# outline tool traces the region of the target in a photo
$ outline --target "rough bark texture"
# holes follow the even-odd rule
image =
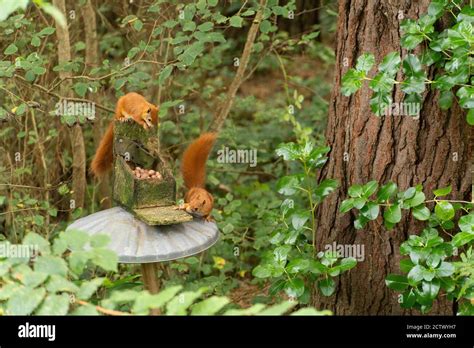
[[[338,209],[350,185],[376,180],[382,183],[393,181],[402,189],[422,183],[426,196],[431,197],[434,188],[450,185],[454,188],[450,198],[470,200],[471,184],[469,165],[469,129],[462,111],[455,104],[449,111],[441,111],[437,105],[438,92],[427,92],[422,102],[420,120],[415,120],[406,116],[395,116],[377,117],[370,111],[369,101],[372,94],[366,86],[352,97],[345,97],[340,93],[341,79],[344,73],[355,64],[357,57],[366,52],[374,53],[377,63],[390,51],[399,51],[402,57],[407,53],[400,48],[400,13],[406,18],[417,18],[426,11],[429,1],[394,1],[358,0],[339,2],[335,81],[330,107],[326,137],[331,148],[330,159],[322,171],[322,177],[338,179],[341,185],[339,191],[331,195],[320,207],[318,214],[317,244],[319,249],[335,241],[339,244],[359,244],[365,246],[365,260],[340,278],[336,292],[332,297],[326,298],[316,294],[314,304],[321,309],[330,309],[339,315],[360,315],[403,314],[397,301],[397,293],[387,289],[384,280],[387,274],[399,272],[399,247],[409,234],[420,233],[422,224],[413,221],[405,211],[402,221],[391,231],[386,230],[381,219],[369,223],[365,229],[357,231],[353,227],[354,216],[350,214],[339,214]],[[443,300],[435,303],[431,314],[452,314],[452,303]],[[397,88],[393,94],[394,102],[403,102],[403,93]]]
[[[86,166],[85,147],[81,125],[75,124],[70,131],[71,143],[73,158],[73,162],[72,166],[73,170],[73,175],[72,186],[74,194],[75,208],[84,207],[84,200],[86,185]],[[71,56],[69,32],[67,27],[63,27],[56,21],[56,31],[58,39],[58,61],[60,65],[71,60]],[[71,97],[71,91],[70,80],[65,80],[60,87],[62,96]],[[65,0],[53,0],[53,5],[57,7],[66,16],[66,11]],[[70,72],[61,71],[59,74],[60,79],[67,79],[71,76]]]

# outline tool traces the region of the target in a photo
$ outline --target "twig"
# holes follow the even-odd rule
[[[244,48],[236,74],[230,86],[224,102],[222,106],[215,115],[214,120],[210,127],[210,131],[219,132],[225,120],[229,113],[234,101],[236,93],[242,83],[245,71],[249,62],[250,56],[260,24],[263,15],[263,11],[266,6],[267,0],[260,0],[259,8],[257,12],[254,20],[249,30]]]

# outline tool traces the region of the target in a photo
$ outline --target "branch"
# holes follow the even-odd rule
[[[266,6],[267,0],[260,0],[259,8],[257,12],[254,20],[249,30],[244,48],[236,74],[230,86],[224,102],[222,106],[215,115],[214,120],[209,129],[215,132],[219,132],[223,124],[229,113],[235,99],[235,95],[243,81],[244,74],[247,67],[258,30],[262,19],[263,11]]]

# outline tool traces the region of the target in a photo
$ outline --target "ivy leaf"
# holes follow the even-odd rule
[[[424,278],[424,274],[425,268],[420,265],[417,265],[411,269],[407,276],[408,281],[410,285],[415,286]]]
[[[380,211],[379,205],[373,202],[368,202],[361,210],[361,214],[365,217],[370,220],[376,220],[379,214],[379,209]]]
[[[381,187],[381,188],[377,194],[377,199],[379,202],[383,202],[388,200],[396,193],[397,189],[397,185],[392,182],[390,182],[385,185]]]
[[[305,270],[309,267],[310,263],[308,259],[300,258],[299,258],[291,261],[290,261],[286,267],[287,272],[291,274],[293,273],[297,273],[301,272]]]
[[[344,96],[349,96],[354,93],[361,88],[363,80],[365,77],[365,72],[356,70],[357,69],[349,69],[342,79],[342,84],[341,91]]]
[[[356,70],[360,71],[364,71],[366,73],[371,69],[375,62],[375,58],[373,54],[372,54],[367,53],[363,54],[358,58],[356,66]]]
[[[383,216],[386,221],[392,224],[395,224],[401,221],[401,208],[399,204],[393,204],[385,209],[384,214]]]
[[[389,76],[393,76],[397,73],[401,63],[401,60],[398,52],[392,52],[388,54],[387,54],[382,61],[379,67],[379,71],[386,72]]]
[[[467,123],[472,126],[474,125],[474,108],[470,108],[468,112],[466,118]]]
[[[445,196],[452,192],[451,191],[451,186],[447,186],[449,187],[441,188],[437,189],[432,192],[437,196]]]
[[[318,283],[318,287],[321,291],[324,296],[330,296],[334,293],[335,289],[335,283],[333,279],[332,278],[329,278],[321,280]]]
[[[339,209],[339,210],[341,213],[345,213],[351,210],[354,206],[354,201],[351,197],[350,199],[344,200],[341,205]]]
[[[446,221],[450,220],[454,217],[455,213],[454,206],[453,208],[452,204],[446,201],[441,201],[437,203],[435,207],[435,213],[438,218],[442,221]]]
[[[442,91],[438,100],[438,103],[441,109],[443,110],[447,110],[451,107],[453,100],[454,95],[451,90],[447,90],[449,91]]]
[[[385,282],[387,287],[393,290],[400,291],[402,291],[406,289],[409,285],[408,281],[406,276],[393,274],[390,274],[386,277]]]
[[[419,206],[413,208],[412,210],[412,214],[417,220],[424,221],[428,220],[430,216],[430,212],[428,208],[427,207],[423,205],[419,205]]]

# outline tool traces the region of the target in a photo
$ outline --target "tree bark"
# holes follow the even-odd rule
[[[87,0],[81,10],[84,23],[84,30],[86,47],[85,50],[85,64],[87,71],[98,66],[99,64],[99,48],[97,34],[97,27],[95,10],[91,0]],[[99,181],[98,188],[100,205],[102,209],[106,209],[112,206],[110,183],[110,176],[106,175]],[[93,129],[95,147],[98,146],[103,135],[101,131],[103,122],[101,122],[102,117],[96,117]],[[89,99],[94,103],[98,102],[98,93],[91,93]],[[105,114],[107,127],[109,122],[109,115]]]
[[[427,197],[432,197],[432,189],[452,185],[452,199],[470,200],[471,184],[469,165],[469,130],[462,110],[456,105],[444,112],[437,105],[438,91],[427,91],[423,97],[419,121],[407,116],[390,116],[378,117],[371,113],[369,102],[372,93],[366,86],[354,95],[345,98],[340,92],[341,78],[362,53],[369,52],[374,54],[378,63],[390,51],[397,51],[404,57],[407,51],[400,49],[400,13],[406,18],[417,18],[426,11],[430,1],[393,1],[362,0],[353,1],[341,0],[339,4],[339,14],[336,47],[336,66],[334,86],[331,99],[326,137],[331,148],[330,159],[321,172],[321,177],[336,178],[340,183],[339,190],[322,203],[317,214],[318,221],[317,240],[318,251],[334,241],[338,244],[359,244],[365,247],[365,259],[349,272],[341,276],[335,293],[332,297],[315,296],[314,305],[320,309],[330,309],[339,315],[369,315],[410,314],[399,307],[397,293],[387,288],[384,280],[388,273],[400,273],[399,264],[400,259],[399,246],[411,234],[420,234],[423,224],[415,221],[405,212],[401,222],[392,230],[385,230],[381,218],[371,222],[362,230],[357,231],[353,227],[354,215],[338,213],[341,202],[345,199],[349,185],[376,180],[381,184],[393,180],[402,191],[417,184],[422,184]],[[429,314],[453,314],[452,304],[445,300],[438,300]],[[397,86],[393,94],[394,102],[403,102],[403,94]],[[431,68],[428,76],[433,76],[435,72]]]
[[[82,130],[80,124],[75,124],[70,131],[71,142],[73,161],[72,165],[73,171],[73,178],[72,182],[73,196],[76,208],[84,208],[84,200],[86,185],[86,163],[85,148]],[[71,54],[69,32],[67,27],[63,27],[56,21],[55,23],[58,40],[58,61],[60,65],[71,60]],[[70,80],[66,80],[72,76],[70,72],[61,71],[59,74],[60,79],[67,79],[60,85],[61,95],[67,97],[71,97],[71,87]],[[65,0],[53,0],[53,5],[56,6],[66,17],[66,11]]]

